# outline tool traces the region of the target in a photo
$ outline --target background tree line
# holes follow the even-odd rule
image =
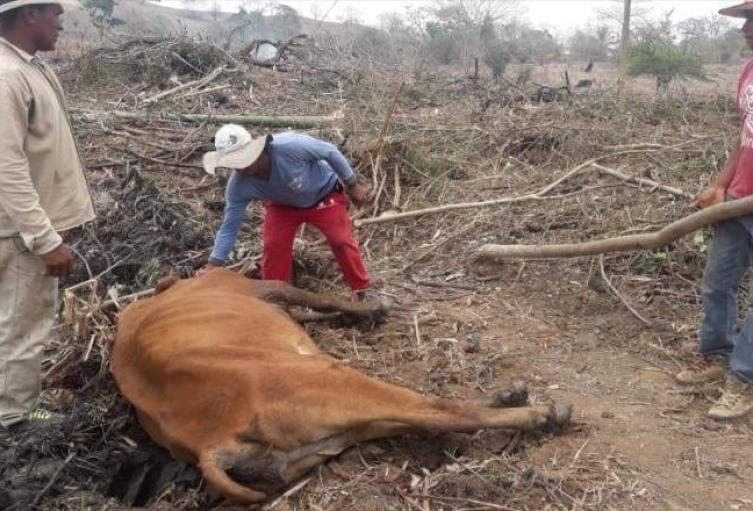
[[[414,62],[471,67],[478,58],[489,67],[495,76],[502,75],[508,63],[540,64],[552,62],[614,62],[618,59],[622,18],[621,1],[605,2],[606,6],[592,20],[563,37],[522,20],[519,0],[438,0],[432,5],[383,15],[377,28],[363,26],[358,12],[352,9],[334,17],[317,3],[313,5],[310,12],[302,13],[282,2],[266,0],[245,0],[237,13],[220,13],[218,0],[184,0],[185,8],[210,8],[214,22],[207,30],[209,35],[226,43],[241,45],[252,38],[285,39],[303,31],[316,35],[324,33],[344,51],[383,62],[408,64]],[[677,20],[671,10],[658,17],[648,15],[639,5],[634,10],[630,33],[636,59],[650,60],[668,55],[670,60],[685,60],[696,65],[739,62],[743,57],[743,43],[738,26],[713,12],[705,17]],[[95,25],[102,30],[122,22],[116,17],[114,0],[83,0]],[[324,19],[340,22],[336,26]]]

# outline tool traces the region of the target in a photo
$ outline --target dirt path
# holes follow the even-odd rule
[[[605,509],[617,509],[734,510],[753,509],[753,464],[748,456],[753,438],[749,419],[727,425],[705,418],[705,411],[718,393],[718,384],[701,389],[683,388],[674,383],[671,376],[680,363],[672,350],[661,349],[662,334],[652,330],[643,331],[627,312],[605,298],[578,305],[579,315],[570,310],[575,297],[543,300],[539,293],[521,294],[509,291],[498,297],[488,297],[485,304],[490,323],[485,334],[498,342],[503,352],[516,359],[507,369],[530,382],[534,390],[533,399],[553,399],[574,403],[576,410],[574,431],[530,451],[533,463],[565,476],[580,472],[580,477],[587,481],[590,473],[597,475],[589,499],[603,498],[608,491],[622,494]],[[496,309],[506,311],[503,315],[491,313]]]

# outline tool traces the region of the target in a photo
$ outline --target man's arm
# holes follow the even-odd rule
[[[738,137],[736,144],[733,149],[721,172],[707,189],[696,198],[693,205],[702,208],[706,208],[714,205],[723,203],[725,199],[727,190],[732,183],[738,167],[740,156],[742,151],[740,138]]]
[[[310,137],[300,137],[300,150],[305,158],[310,161],[316,161],[323,160],[327,162],[340,179],[347,185],[354,185],[357,180],[354,172],[345,157],[333,144]]]
[[[43,260],[47,275],[55,277],[65,277],[71,272],[73,258],[71,252],[62,242],[62,237],[55,231],[47,214],[40,205],[39,197],[32,180],[29,162],[24,150],[24,142],[28,128],[28,108],[18,85],[9,80],[0,80],[0,160],[0,204],[6,212],[29,250]]]
[[[214,246],[208,262],[208,266],[224,266],[227,262],[230,253],[235,245],[240,228],[248,205],[250,201],[233,199],[231,193],[227,193],[226,204],[223,222],[216,236]]]
[[[349,196],[356,206],[363,206],[368,200],[370,195],[368,190],[365,186],[358,184],[357,177],[343,154],[333,144],[316,139],[312,137],[301,137],[301,148],[307,158],[312,161],[316,161],[323,160],[327,162],[344,184],[347,192]]]

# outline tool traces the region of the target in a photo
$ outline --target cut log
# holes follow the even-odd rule
[[[588,256],[613,252],[640,250],[651,250],[663,247],[684,236],[707,226],[731,219],[753,214],[753,196],[742,199],[728,202],[699,211],[668,225],[659,231],[578,243],[543,245],[504,245],[488,244],[481,247],[478,252],[479,258],[485,261],[497,261],[509,259],[544,259]]]
[[[314,128],[337,123],[340,118],[327,116],[258,116],[226,115],[216,116],[196,114],[180,114],[179,119],[199,123],[207,122],[217,124],[224,124],[229,123],[262,127],[281,127],[304,128]]]
[[[343,118],[339,116],[263,116],[241,115],[215,115],[193,114],[166,114],[158,115],[142,112],[114,111],[110,112],[94,110],[71,109],[73,114],[101,119],[111,116],[122,119],[131,119],[147,121],[154,121],[158,120],[178,122],[183,121],[198,123],[221,124],[229,123],[262,127],[285,127],[306,129],[332,125],[337,123]]]

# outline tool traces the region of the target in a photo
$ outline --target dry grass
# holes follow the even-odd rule
[[[147,79],[126,52],[98,52],[110,59],[106,67],[69,68],[67,85],[73,105],[82,109],[149,111],[143,122],[104,116],[74,116],[75,127],[86,156],[99,219],[74,245],[87,264],[68,285],[96,277],[96,293],[85,286],[71,291],[68,327],[80,321],[79,336],[65,335],[50,349],[48,385],[69,394],[60,405],[71,417],[63,430],[42,441],[21,439],[0,462],[0,481],[49,461],[56,468],[73,452],[73,457],[53,479],[54,470],[7,485],[22,509],[36,498],[43,509],[104,508],[109,495],[118,495],[125,505],[148,505],[152,509],[204,509],[218,499],[201,488],[195,470],[173,464],[144,437],[107,373],[108,343],[113,334],[115,310],[103,311],[102,302],[147,288],[168,270],[188,275],[203,264],[221,217],[223,178],[216,182],[204,178],[195,166],[209,145],[213,127],[160,120],[157,112],[192,112],[325,115],[341,109],[346,115],[339,133],[329,129],[312,130],[311,134],[341,143],[364,179],[379,192],[373,206],[359,217],[538,191],[587,159],[615,153],[602,164],[694,193],[702,187],[723,160],[735,129],[735,106],[729,95],[697,90],[656,97],[641,83],[618,96],[608,75],[592,89],[557,103],[537,104],[528,101],[536,87],[486,79],[472,80],[450,69],[415,75],[312,51],[286,74],[258,68],[227,74],[210,85],[228,85],[221,91],[144,105],[143,99],[173,85]],[[312,324],[309,329],[322,348],[374,376],[423,391],[455,398],[474,397],[517,377],[539,374],[529,366],[574,350],[596,314],[616,316],[614,347],[646,358],[665,369],[687,356],[681,346],[691,339],[698,310],[697,286],[708,238],[683,239],[665,251],[622,254],[605,258],[605,269],[614,284],[640,312],[655,321],[660,353],[629,342],[644,332],[605,291],[594,259],[481,266],[474,259],[475,249],[486,242],[523,243],[583,240],[651,229],[687,214],[688,205],[674,196],[588,173],[552,191],[566,197],[517,205],[466,210],[362,227],[357,232],[373,274],[397,308],[387,325],[369,331]],[[594,425],[578,420],[563,437],[511,435],[497,432],[385,441],[353,449],[312,474],[307,483],[266,509],[646,509],[659,506],[665,492],[619,454],[592,451],[588,439]],[[296,244],[301,285],[315,290],[344,292],[340,276],[319,236],[307,229]],[[235,257],[239,260],[258,254],[259,211],[253,210],[244,227]],[[406,82],[381,153],[373,150],[391,99],[400,82]],[[534,401],[552,401],[558,381],[533,380]],[[162,62],[174,47],[167,42],[139,50],[152,62]],[[538,347],[536,362],[523,357],[527,343]],[[141,483],[162,477],[171,483],[155,489]],[[552,84],[560,69],[532,80]],[[189,63],[194,56],[190,49],[180,56]],[[552,332],[565,332],[571,346]],[[166,76],[186,70],[170,67]]]

